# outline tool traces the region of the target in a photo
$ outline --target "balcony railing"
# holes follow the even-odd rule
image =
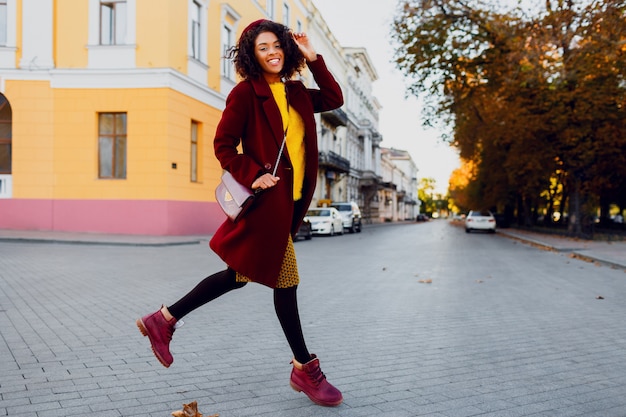
[[[319,151],[319,163],[320,167],[325,167],[330,170],[342,173],[348,173],[350,170],[350,163],[347,159],[342,157],[336,153],[332,151]]]
[[[347,125],[348,118],[346,113],[342,109],[338,108],[331,111],[321,113],[322,118],[334,127],[343,126]]]

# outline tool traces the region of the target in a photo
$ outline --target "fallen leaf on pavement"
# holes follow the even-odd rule
[[[203,415],[198,411],[197,402],[198,401],[194,401],[188,404],[183,404],[183,409],[181,410],[172,412],[171,415],[174,417],[203,417]],[[215,414],[211,416],[205,416],[208,417],[219,417],[219,414]]]

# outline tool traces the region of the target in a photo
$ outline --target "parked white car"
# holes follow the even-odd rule
[[[333,236],[337,233],[339,234],[343,234],[343,223],[342,218],[337,209],[330,207],[322,207],[318,208],[310,208],[306,215],[311,223],[313,234],[325,234]]]

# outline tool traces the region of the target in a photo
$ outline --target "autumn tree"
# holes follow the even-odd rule
[[[461,159],[461,166],[453,171],[450,177],[448,190],[452,206],[458,212],[467,212],[476,206],[475,196],[471,192],[469,185],[475,181],[475,167],[472,161]]]
[[[572,0],[566,1],[546,1],[546,14],[536,25],[534,41],[539,41],[553,50],[548,56],[550,65],[542,67],[550,76],[547,114],[552,125],[551,136],[554,140],[555,155],[566,175],[566,185],[570,194],[570,231],[579,236],[582,232],[582,226],[592,220],[584,217],[593,215],[592,209],[600,198],[618,185],[621,179],[626,178],[624,168],[624,152],[626,148],[624,93],[624,43],[626,39],[626,5],[620,1],[593,1],[584,8]]]
[[[520,10],[499,13],[486,3],[451,0],[402,1],[394,25],[393,35],[397,44],[396,63],[411,82],[410,93],[428,96],[427,118],[442,120],[453,129],[451,144],[458,147],[462,158],[473,161],[475,170],[468,195],[479,194],[481,207],[496,207],[506,210],[515,205],[520,224],[532,224],[540,207],[553,206],[555,193],[545,192],[564,186],[570,198],[572,233],[580,234],[583,208],[589,194],[608,195],[623,186],[624,173],[624,119],[624,47],[626,23],[624,4],[616,0],[588,2],[585,6],[571,0],[546,0],[545,10],[530,18]],[[555,187],[554,180],[562,182]]]

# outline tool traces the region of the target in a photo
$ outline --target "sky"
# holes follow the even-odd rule
[[[344,47],[365,47],[379,78],[373,85],[373,94],[383,106],[379,114],[379,130],[383,137],[382,146],[405,150],[409,152],[418,169],[418,178],[430,177],[436,179],[436,192],[446,193],[450,173],[460,165],[457,151],[441,140],[442,130],[422,127],[422,113],[418,98],[411,96],[407,98],[406,89],[407,84],[402,73],[396,69],[392,62],[393,50],[389,34],[397,0],[379,0],[368,2],[361,0],[312,0],[336,38]]]

